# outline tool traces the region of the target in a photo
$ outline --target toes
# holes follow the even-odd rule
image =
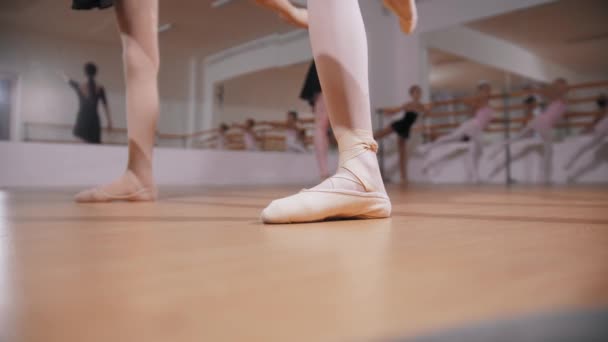
[[[262,212],[260,217],[262,222],[268,224],[289,223],[289,218],[284,208],[280,205],[280,201],[274,201],[265,208]]]
[[[92,189],[82,191],[74,196],[74,201],[78,203],[88,203],[93,201],[94,199],[94,190]]]
[[[264,223],[273,223],[274,215],[273,216],[274,213],[272,209],[270,209],[274,202],[264,209],[260,215],[260,220]]]

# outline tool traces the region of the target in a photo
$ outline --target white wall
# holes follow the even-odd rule
[[[155,169],[157,182],[162,185],[266,185],[287,184],[312,185],[319,181],[316,161],[312,153],[298,154],[279,152],[262,152],[190,150],[167,148],[157,148],[155,152]],[[124,147],[0,142],[0,153],[3,165],[0,169],[0,187],[86,186],[108,182],[123,171],[127,155]],[[464,144],[453,144],[437,148],[429,157],[433,159],[454,153],[456,157],[438,162],[426,175],[421,172],[422,159],[412,151],[409,166],[409,174],[413,182],[443,184],[467,182],[462,151]],[[602,146],[585,154],[574,169],[596,161],[596,165],[577,179],[577,183],[608,183],[608,140]],[[533,184],[539,181],[540,156],[538,151],[534,150],[512,164],[513,177],[520,183]],[[576,137],[555,144],[554,183],[563,184],[567,182],[567,174],[562,167],[566,160],[588,137]],[[504,170],[492,173],[501,160],[491,161],[485,156],[481,161],[480,167],[482,180],[488,183],[504,184]],[[392,154],[386,157],[386,169],[398,171],[396,155]],[[513,146],[514,155],[534,142],[529,140]],[[337,166],[336,156],[332,154],[330,165]],[[392,179],[398,182],[398,176]]]
[[[304,184],[313,185],[318,182],[318,173],[315,159],[313,153],[299,154],[280,152],[262,152],[191,150],[167,148],[156,148],[155,153],[154,169],[157,182],[162,185],[227,185]],[[127,156],[126,147],[104,146],[0,142],[0,156],[2,156],[2,168],[0,168],[0,187],[91,186],[111,181],[123,172]],[[329,165],[337,165],[337,157],[332,154]]]
[[[608,184],[608,139],[601,145],[590,151],[586,152],[572,169],[567,170],[563,167],[567,161],[590,136],[575,136],[554,143],[553,178],[553,184],[569,184],[568,175],[589,165],[588,172],[583,173],[574,181],[585,184]],[[429,160],[434,161],[428,172],[423,173],[421,169],[424,159],[414,148],[410,148],[409,153],[410,157],[408,167],[409,178],[416,183],[451,184],[460,184],[469,182],[465,169],[466,143],[454,143],[437,147],[428,156]],[[531,138],[514,144],[511,148],[511,156],[521,156],[514,160],[511,165],[512,178],[518,183],[525,184],[538,184],[541,179],[542,147],[537,139]],[[489,158],[488,147],[493,146],[486,143],[479,167],[482,183],[505,184],[506,178],[504,164],[504,153],[495,159]],[[396,144],[393,139],[385,144],[384,166],[390,180],[399,182],[399,173],[398,158],[395,152]]]

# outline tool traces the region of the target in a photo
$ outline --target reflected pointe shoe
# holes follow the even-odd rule
[[[292,223],[315,222],[330,219],[369,219],[388,218],[391,213],[391,203],[385,191],[377,166],[370,168],[370,161],[377,164],[376,155],[365,155],[366,152],[377,152],[377,145],[369,131],[356,131],[343,133],[339,139],[340,153],[340,166],[337,173],[314,188],[304,190],[294,195],[274,201],[261,213],[261,220],[265,223],[277,224],[284,223]]]
[[[403,32],[407,34],[411,34],[415,29],[417,25],[418,19],[417,9],[416,5],[415,0],[384,0],[383,2],[385,6],[395,13],[399,17],[400,21],[400,25]]]
[[[157,190],[148,187],[144,187],[134,174],[129,170],[125,175],[129,184],[129,187],[133,189],[127,193],[119,194],[114,194],[109,190],[107,190],[101,187],[97,187],[83,191],[74,196],[74,200],[78,203],[107,203],[117,201],[144,202],[155,201],[158,195]]]

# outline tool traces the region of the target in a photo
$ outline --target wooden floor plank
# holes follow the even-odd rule
[[[72,189],[6,190],[0,193],[0,341],[325,341],[364,340],[413,335],[458,324],[531,313],[608,306],[608,189],[599,187],[566,188],[436,187],[389,188],[396,213],[390,220],[342,221],[310,224],[265,226],[258,221],[259,212],[271,199],[298,190],[290,187],[236,188],[165,189],[159,203],[80,205],[71,202]]]

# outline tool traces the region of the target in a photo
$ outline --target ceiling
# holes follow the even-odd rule
[[[542,57],[582,73],[608,72],[608,0],[559,0],[547,4],[473,22],[466,26],[506,40],[523,47]],[[250,1],[236,0],[216,9],[211,8],[212,0],[160,0],[160,24],[171,23],[174,27],[161,35],[161,47],[166,48],[176,48],[189,51],[196,50],[203,56],[272,33],[289,31],[293,28],[281,20],[272,12],[260,9]],[[22,32],[40,33],[70,39],[112,44],[119,44],[112,10],[96,11],[71,11],[69,0],[0,0],[0,28],[13,29]]]
[[[203,56],[274,32],[285,32],[294,29],[271,12],[262,9],[248,1],[234,1],[222,7],[214,9],[210,7],[212,0],[160,0],[160,24],[171,23],[174,28],[160,35],[162,48],[176,48],[199,51]],[[0,27],[25,32],[45,34],[67,39],[82,40],[111,44],[120,44],[116,32],[113,10],[75,11],[70,9],[71,0],[0,0]]]
[[[585,74],[601,73],[608,75],[608,0],[560,0],[551,3],[506,14],[470,23],[468,27],[508,41],[527,49],[538,56],[566,67],[574,71]]]
[[[559,0],[547,4],[473,22],[467,25],[470,28],[503,39],[528,50],[542,58],[561,65],[573,71],[589,75],[601,74],[608,79],[608,0]],[[432,48],[429,52],[431,68],[431,88],[436,91],[447,91],[459,93],[470,93],[481,79],[488,81],[497,89],[503,88],[508,81],[511,87],[519,88],[534,81],[484,65]]]
[[[468,27],[506,40],[530,50],[541,57],[582,73],[608,73],[608,0],[560,0],[543,5],[473,22]],[[213,0],[160,0],[160,24],[171,23],[174,27],[161,35],[161,47],[164,51],[197,52],[203,56],[276,32],[286,32],[294,29],[271,12],[260,9],[249,1],[235,0],[224,6],[213,10],[210,6]],[[11,29],[20,32],[42,34],[74,40],[83,40],[105,44],[120,44],[116,32],[113,10],[95,11],[71,11],[70,0],[0,0],[0,30]],[[432,87],[463,91],[472,89],[481,78],[499,85],[504,85],[505,73],[434,49],[430,54],[432,69]],[[510,75],[513,82],[526,82],[526,80]]]

